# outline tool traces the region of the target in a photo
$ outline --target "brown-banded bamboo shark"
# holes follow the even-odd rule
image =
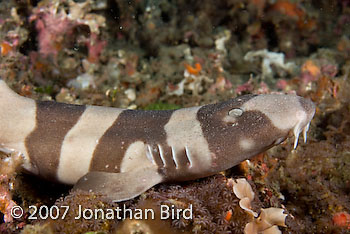
[[[109,198],[115,201],[127,200],[136,197],[160,182],[191,180],[212,175],[235,166],[241,162],[282,142],[293,132],[295,138],[294,149],[297,145],[299,133],[303,132],[305,141],[310,122],[315,112],[315,106],[310,100],[294,95],[275,94],[259,95],[246,95],[215,104],[172,110],[153,111],[133,110],[105,107],[67,104],[50,101],[37,101],[18,95],[9,88],[4,81],[0,79],[0,147],[4,151],[16,150],[21,153],[24,159],[23,169],[47,179],[69,184],[76,184],[74,188],[103,193]]]

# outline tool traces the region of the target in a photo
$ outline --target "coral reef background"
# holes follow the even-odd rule
[[[313,99],[317,107],[316,114],[310,128],[307,145],[301,143],[295,151],[292,140],[216,176],[179,184],[162,184],[153,188],[134,200],[118,204],[111,204],[98,194],[70,193],[70,187],[49,183],[18,171],[19,160],[9,164],[7,158],[16,156],[0,153],[0,233],[7,233],[143,233],[243,233],[245,226],[253,218],[239,206],[239,200],[233,191],[229,178],[246,178],[255,193],[251,208],[258,213],[261,208],[282,207],[287,215],[285,227],[279,227],[283,233],[350,233],[350,227],[350,49],[350,0],[326,0],[314,1],[292,0],[245,0],[193,1],[138,0],[133,1],[113,0],[59,1],[11,0],[0,2],[0,75],[18,94],[39,100],[53,100],[61,102],[109,106],[133,109],[168,109],[206,104],[249,93],[261,94],[275,92],[293,93]],[[192,203],[194,219],[190,220],[177,219],[163,220],[74,220],[79,205],[91,208],[114,208],[125,205],[131,209],[158,208],[162,203],[185,209]],[[31,221],[29,206],[69,205],[73,208],[65,220],[39,219]],[[18,219],[13,219],[10,214],[11,207],[17,204],[24,208],[25,215]]]

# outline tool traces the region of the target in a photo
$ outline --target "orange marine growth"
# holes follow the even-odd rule
[[[281,0],[272,5],[272,10],[278,11],[279,12],[285,15],[296,19],[298,27],[301,29],[311,30],[315,28],[317,22],[313,19],[308,19],[308,18],[304,11],[294,3],[287,1],[285,1]]]
[[[184,65],[188,73],[192,74],[193,75],[198,75],[201,70],[201,67],[200,63],[197,62],[194,67],[193,67],[186,63]]]
[[[310,75],[314,76],[312,77],[316,77],[320,76],[321,72],[320,68],[316,65],[315,64],[312,60],[308,60],[302,65],[301,70],[303,73],[306,72],[310,73]]]
[[[4,213],[4,222],[11,222],[13,221],[12,212],[15,212],[11,210],[13,209],[12,208],[17,205],[16,204],[11,198],[10,192],[6,189],[4,187],[0,186],[0,211],[3,215]],[[19,211],[18,208],[17,211]]]
[[[350,230],[350,214],[349,214],[346,212],[340,212],[333,215],[333,222],[336,226],[343,227],[348,227],[346,228]]]
[[[2,56],[6,56],[12,49],[12,45],[9,43],[5,41],[1,43],[0,46],[0,52]]]
[[[225,218],[226,221],[230,221],[230,220],[232,216],[232,210],[228,210],[230,211],[227,211]]]
[[[280,12],[288,16],[297,18],[298,19],[303,18],[304,16],[304,12],[295,4],[288,1],[277,1],[274,5],[273,3],[272,9]]]

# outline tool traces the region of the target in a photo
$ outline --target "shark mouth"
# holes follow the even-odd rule
[[[304,143],[306,143],[307,139],[307,131],[309,130],[310,122],[303,128],[302,128],[300,123],[295,126],[293,130],[294,138],[294,149],[296,149],[298,143],[298,139],[301,131],[302,133],[303,131],[303,135]]]

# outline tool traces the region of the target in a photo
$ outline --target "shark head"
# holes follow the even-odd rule
[[[222,169],[232,167],[240,162],[266,150],[282,142],[291,135],[294,135],[294,148],[297,147],[299,135],[303,134],[305,142],[308,129],[315,112],[315,106],[312,101],[296,95],[271,94],[265,95],[247,95],[216,104],[208,105],[200,109],[198,114],[198,118],[201,123],[204,134],[208,142],[209,148],[216,159],[214,163]]]

